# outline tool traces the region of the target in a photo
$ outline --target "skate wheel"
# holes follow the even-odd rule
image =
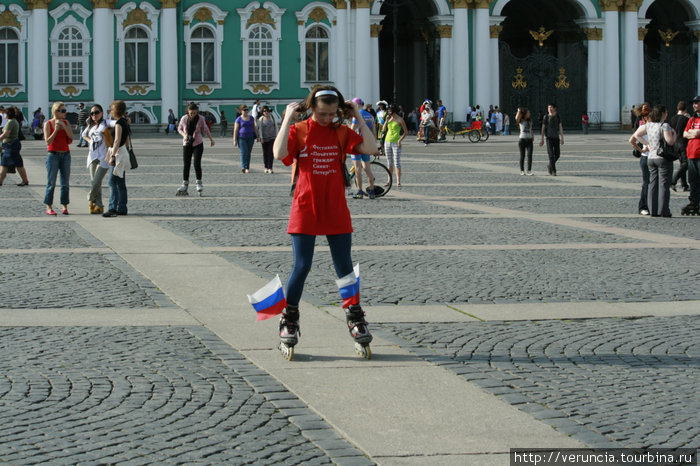
[[[281,342],[280,341],[279,348],[279,349],[283,357],[284,358],[289,361],[293,360],[294,354],[294,347],[290,346],[287,345]]]
[[[369,345],[367,345],[363,346],[363,345],[359,343],[355,343],[355,349],[357,354],[362,357],[368,360],[370,360],[372,356],[372,353]]]

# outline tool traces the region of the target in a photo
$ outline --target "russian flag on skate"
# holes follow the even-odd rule
[[[335,281],[339,289],[341,296],[343,299],[343,309],[353,305],[359,304],[360,300],[360,282],[359,263],[356,264],[351,273]]]
[[[257,321],[265,320],[273,317],[281,313],[286,306],[286,301],[281,281],[278,274],[273,280],[257,291],[252,295],[247,295],[249,301],[257,313]]]

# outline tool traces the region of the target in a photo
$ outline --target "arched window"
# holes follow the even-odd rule
[[[190,55],[191,61],[191,82],[215,82],[215,39],[213,31],[206,26],[201,26],[194,29],[191,35]]]
[[[140,111],[134,111],[129,113],[129,117],[131,120],[132,124],[149,124],[150,120],[149,116],[145,113]]]
[[[266,27],[262,26],[257,26],[252,29],[249,34],[248,49],[248,76],[250,82],[261,83],[266,83],[273,82],[273,48],[272,35]]]
[[[142,27],[134,27],[127,32],[125,36],[124,50],[125,56],[125,82],[149,82],[149,39],[148,34]]]
[[[58,68],[58,84],[74,84],[78,83],[82,84],[84,82],[83,65],[83,40],[82,35],[78,29],[74,27],[66,27],[59,33],[58,40],[57,58]]]
[[[305,33],[305,78],[306,82],[312,82],[329,81],[329,40],[327,31],[323,28],[319,26],[313,26]]]
[[[19,84],[19,38],[16,32],[9,28],[0,28],[0,84]]]

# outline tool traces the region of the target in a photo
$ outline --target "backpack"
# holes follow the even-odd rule
[[[306,120],[295,124],[297,135],[296,142],[297,154],[305,147],[309,129],[309,124],[308,119]],[[348,129],[346,125],[340,125],[336,129],[341,155],[341,163],[343,167],[345,167],[346,155],[344,149],[346,147],[348,135],[347,133]],[[298,176],[298,157],[295,157],[292,166],[291,187],[290,196],[293,196],[295,189]]]

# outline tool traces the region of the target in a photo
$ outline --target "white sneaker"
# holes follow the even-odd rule
[[[645,216],[649,216],[650,214],[650,213],[647,209],[644,209],[640,210],[639,214]]]
[[[535,174],[530,171],[527,171],[526,174],[528,176],[532,176]]]
[[[523,172],[522,170],[520,173],[521,176],[524,176],[525,174],[524,170]]]

